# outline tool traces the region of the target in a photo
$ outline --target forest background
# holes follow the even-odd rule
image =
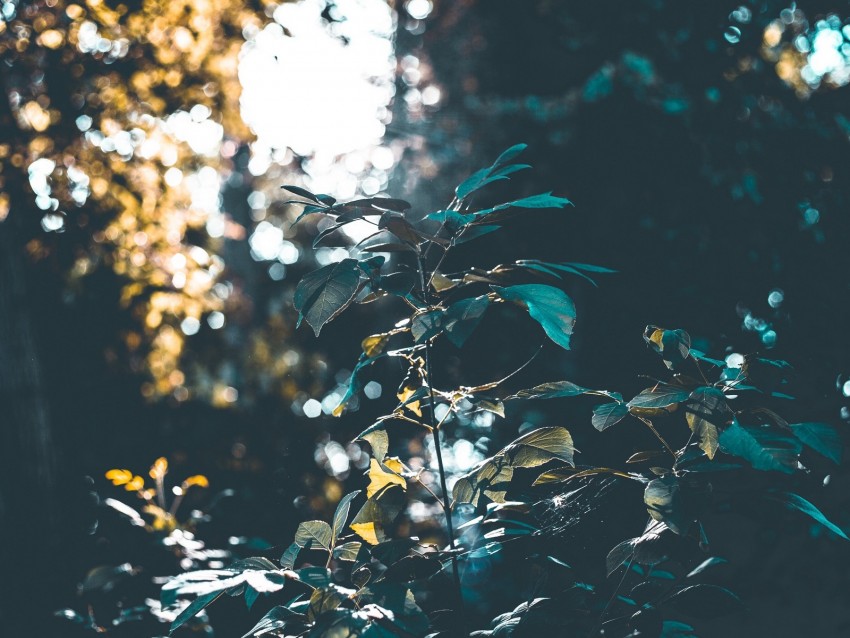
[[[234,490],[209,528],[210,539],[226,546],[230,537],[283,542],[304,518],[325,517],[363,469],[349,441],[395,392],[378,374],[354,417],[329,417],[346,379],[376,310],[367,304],[318,339],[296,325],[291,295],[301,274],[341,257],[332,247],[310,249],[316,222],[291,227],[296,212],[279,185],[292,182],[342,199],[386,193],[438,211],[461,179],[519,141],[536,169],[516,182],[524,193],[552,190],[576,203],[479,241],[478,254],[497,265],[505,254],[598,264],[617,270],[594,287],[576,282],[570,292],[580,312],[571,352],[545,350],[537,368],[588,387],[641,388],[635,373],[656,363],[639,337],[646,323],[687,329],[699,349],[720,356],[753,351],[794,362],[810,418],[845,426],[850,417],[849,205],[850,192],[850,9],[845,3],[498,0],[238,2],[228,0],[7,2],[0,4],[0,220],[0,500],[3,627],[61,636],[51,612],[73,604],[76,585],[93,565],[125,562],[121,549],[100,540],[105,523],[91,496],[120,494],[101,477],[111,467],[129,467],[142,474],[156,457],[167,456],[174,472],[208,476],[211,492]],[[739,522],[740,549],[734,577],[760,628],[769,621],[770,635],[839,634],[849,621],[839,599],[850,555],[794,518],[765,511],[777,524],[769,530]],[[482,378],[513,363],[484,344],[502,335],[487,327],[464,360],[448,361],[460,377]],[[850,525],[847,469],[839,469],[819,492],[820,504],[841,527]],[[588,424],[588,406],[541,405],[524,420]],[[478,453],[458,445],[455,470],[470,467]],[[589,439],[577,445],[588,455],[603,444]],[[516,432],[485,435],[504,443]]]

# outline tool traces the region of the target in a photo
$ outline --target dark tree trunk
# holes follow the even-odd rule
[[[9,627],[21,620],[22,606],[34,593],[21,585],[31,577],[25,571],[43,563],[38,553],[43,552],[54,524],[55,510],[54,488],[55,462],[51,436],[49,416],[32,314],[29,305],[24,257],[14,210],[11,217],[0,224],[0,561],[5,573],[0,612],[0,626]]]

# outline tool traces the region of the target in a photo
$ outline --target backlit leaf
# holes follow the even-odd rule
[[[333,518],[331,541],[331,546],[335,545],[340,534],[344,528],[348,517],[351,505],[351,501],[361,492],[357,490],[342,497],[337,505]]]
[[[386,458],[381,462],[374,458],[370,462],[370,468],[368,474],[370,482],[367,488],[367,498],[370,498],[382,490],[389,485],[395,484],[406,490],[407,485],[406,481],[400,474],[403,470],[402,465],[398,458]]]
[[[572,466],[575,449],[570,432],[562,427],[547,427],[534,430],[522,436],[506,447],[503,453],[509,461],[512,466],[523,467],[535,467],[543,464],[551,460],[560,460]]]
[[[356,259],[344,259],[338,263],[330,264],[308,274],[299,283],[294,294],[294,304],[299,313],[299,325],[302,318],[306,319],[318,337],[322,327],[345,309],[355,297],[360,285],[360,270]]]
[[[674,476],[668,475],[651,481],[647,484],[644,494],[644,501],[651,517],[657,521],[663,522],[674,532],[678,534],[686,534],[694,519],[690,508],[683,495],[678,479]]]
[[[584,394],[588,390],[569,381],[557,381],[541,384],[529,389],[524,389],[512,395],[505,398],[505,400],[520,399],[546,399],[572,397]]]
[[[699,439],[699,447],[705,452],[709,459],[713,459],[719,444],[719,434],[733,421],[734,416],[727,404],[724,394],[719,389],[708,387],[702,387],[694,390],[685,406],[686,414],[686,419],[691,430]]]
[[[461,300],[449,306],[442,318],[442,328],[445,332],[446,336],[452,344],[459,348],[463,346],[480,322],[490,303],[489,299],[486,295]]]
[[[591,422],[594,428],[601,432],[619,422],[629,414],[629,410],[627,404],[618,402],[616,403],[610,403],[599,405],[594,408]]]
[[[323,521],[315,520],[300,523],[295,534],[294,542],[302,548],[309,545],[314,548],[320,548],[330,552],[332,545],[332,531],[330,525]]]

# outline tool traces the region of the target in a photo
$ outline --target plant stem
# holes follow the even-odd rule
[[[425,340],[425,369],[426,381],[429,392],[429,417],[438,465],[441,490],[443,497],[442,504],[445,516],[447,532],[451,554],[450,559],[458,604],[458,609],[465,623],[465,616],[464,603],[457,560],[454,554],[455,546],[455,537],[452,518],[450,495],[448,491],[445,468],[441,449],[440,428],[441,422],[437,423],[435,413],[436,403],[433,388],[433,379],[431,365],[431,347],[430,340]],[[421,258],[417,258],[418,271],[423,302],[428,303],[428,296],[423,262]]]

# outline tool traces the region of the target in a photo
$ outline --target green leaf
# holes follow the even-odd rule
[[[843,444],[841,438],[836,429],[829,425],[824,423],[797,423],[789,426],[796,437],[806,445],[835,463],[840,464],[843,450]]]
[[[550,339],[565,349],[569,350],[570,339],[576,319],[576,313],[573,301],[560,289],[540,284],[526,284],[507,287],[492,286],[493,290],[503,299],[520,303],[526,307],[531,317],[541,325]]]
[[[325,587],[315,589],[310,597],[307,615],[309,621],[314,622],[318,616],[326,612],[338,608],[347,597],[343,591],[332,583]]]
[[[846,540],[850,540],[845,532],[835,524],[830,521],[816,506],[804,498],[796,494],[788,492],[774,492],[769,497],[779,502],[791,509],[799,511],[808,516],[838,536]]]
[[[344,528],[348,517],[351,505],[351,501],[361,493],[357,490],[346,495],[341,498],[334,513],[331,537],[331,546],[334,546],[341,532]]]
[[[175,618],[170,627],[169,631],[169,635],[181,626],[190,620],[202,611],[224,593],[223,589],[205,594],[198,597]]]
[[[744,459],[748,461],[754,469],[768,471],[772,470],[790,474],[797,469],[798,459],[802,446],[795,438],[763,427],[743,427],[736,421],[719,436],[719,445],[725,452]]]
[[[331,583],[331,578],[330,570],[323,567],[314,567],[305,567],[295,571],[298,580],[315,588],[324,587]]]
[[[462,347],[477,327],[490,304],[490,300],[486,295],[461,300],[448,307],[442,319],[442,327],[449,341],[458,348]]]
[[[619,422],[629,414],[629,410],[626,403],[617,402],[613,403],[602,404],[594,408],[591,422],[594,428],[601,432]]]
[[[663,385],[658,386],[644,390],[627,403],[630,408],[640,408],[645,409],[656,408],[666,408],[672,405],[680,403],[684,401],[690,396],[690,392],[673,386]]]
[[[588,392],[588,389],[577,385],[568,381],[557,381],[541,384],[529,389],[523,389],[512,395],[505,398],[504,400],[523,399],[543,399],[562,398],[578,396]]]
[[[678,480],[673,474],[652,480],[647,484],[644,494],[644,501],[651,517],[657,521],[663,522],[674,532],[682,535],[686,534],[694,519],[693,513],[683,494]]]
[[[297,542],[293,542],[282,555],[280,561],[281,567],[284,569],[292,569],[296,561],[298,555],[302,547]]]
[[[355,561],[363,545],[360,541],[349,541],[334,548],[334,557],[338,560],[349,562]]]
[[[414,316],[411,323],[411,332],[414,338],[415,343],[420,344],[441,333],[443,329],[443,310],[431,310]]]
[[[318,336],[322,327],[345,309],[353,300],[359,288],[360,282],[360,270],[356,259],[344,259],[338,263],[330,264],[308,274],[299,283],[294,294],[294,304],[299,313],[299,324],[304,317]]]
[[[512,466],[529,468],[541,465],[549,461],[558,459],[572,466],[575,448],[569,431],[562,427],[546,427],[534,430],[520,437],[504,449],[503,453]]]
[[[734,416],[726,401],[725,395],[719,389],[708,387],[700,387],[692,392],[685,407],[686,413],[686,419],[691,430],[700,440],[699,446],[706,454],[709,459],[713,459],[719,445],[719,434],[733,421]]]
[[[356,437],[356,440],[363,440],[369,443],[372,449],[372,456],[380,462],[384,460],[388,451],[388,436],[385,429],[384,423],[379,421]]]
[[[383,529],[392,523],[401,511],[404,505],[404,490],[398,485],[390,484],[373,496],[369,498],[350,524],[351,529],[370,544],[375,544],[387,539]]]
[[[302,548],[309,545],[315,548],[316,546],[330,552],[332,545],[332,528],[324,521],[315,520],[300,523],[296,532],[294,542]]]

